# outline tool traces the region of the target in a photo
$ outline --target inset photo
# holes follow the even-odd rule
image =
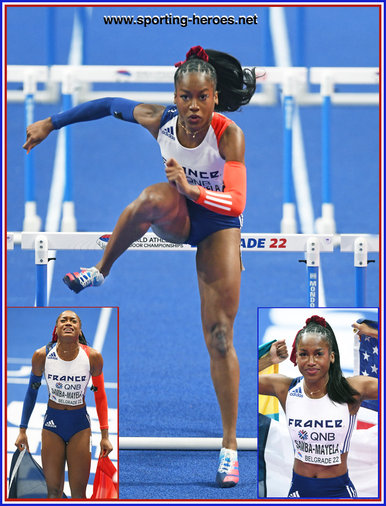
[[[378,432],[380,407],[378,391],[379,356],[378,337],[379,309],[373,308],[258,308],[259,376],[259,431],[258,440],[259,462],[259,498],[318,498],[323,499],[348,498],[379,498],[379,464],[381,458]]]
[[[66,498],[77,499],[118,499],[118,308],[106,307],[81,308],[67,307],[42,308],[28,307],[8,307],[7,312],[6,332],[7,384],[6,395],[7,485],[6,498],[55,499]]]

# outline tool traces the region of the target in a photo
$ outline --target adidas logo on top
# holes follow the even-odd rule
[[[52,354],[50,354],[48,358],[51,359],[53,359],[58,360],[57,356],[55,352],[52,352]]]
[[[57,427],[52,419],[48,421],[43,425],[46,427],[57,428]]]
[[[293,390],[291,390],[290,395],[291,396],[303,397],[303,395],[300,387],[298,387]]]
[[[173,140],[175,140],[174,131],[174,127],[172,126],[170,127],[164,128],[162,131],[163,134],[167,136]]]

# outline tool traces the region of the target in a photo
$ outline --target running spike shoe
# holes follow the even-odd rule
[[[76,293],[78,293],[85,288],[92,286],[100,286],[104,281],[104,277],[95,266],[88,268],[81,268],[81,272],[68,273],[64,276],[63,281],[70,289]]]
[[[239,481],[238,459],[237,454],[237,450],[222,448],[220,453],[219,460],[219,466],[217,471],[216,482],[223,488],[236,486]]]

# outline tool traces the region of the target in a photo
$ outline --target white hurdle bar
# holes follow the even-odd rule
[[[358,234],[341,234],[340,239],[340,252],[354,252],[355,282],[355,301],[356,307],[366,307],[366,281],[367,269],[368,263],[372,261],[368,259],[368,252],[380,252],[380,239],[378,235]]]
[[[213,450],[220,450],[222,447],[222,438],[202,437],[119,437],[119,450],[194,450],[198,451]],[[238,438],[237,441],[238,450],[255,451],[257,450],[257,438]]]
[[[86,65],[78,66],[64,65],[41,66],[27,65],[7,65],[7,83],[24,83],[26,73],[33,76],[36,83],[44,83],[47,89],[35,91],[35,103],[57,103],[60,97],[58,85],[62,82],[70,80],[74,80],[77,98],[81,102],[107,96],[117,96],[147,103],[169,103],[173,96],[173,92],[112,90],[94,91],[89,86],[91,82],[108,83],[173,83],[175,68],[170,66]],[[319,84],[328,72],[332,84],[379,84],[379,68],[375,67],[287,67],[269,67],[257,68],[258,84],[262,84],[262,90],[257,92],[250,102],[251,105],[268,106],[277,105],[277,95],[272,87],[276,85],[283,85],[287,80],[290,73],[298,73],[296,91],[296,100],[299,105],[322,105],[322,95],[318,92],[308,92],[308,81]],[[379,95],[378,91],[366,92],[334,92],[331,98],[334,105],[379,105]],[[7,89],[7,102],[23,102],[25,97],[22,89]],[[304,82],[303,73],[307,74]]]
[[[282,234],[242,233],[241,238],[241,251],[298,252],[305,252],[305,260],[300,260],[306,263],[308,280],[307,289],[308,307],[318,307],[320,252],[333,252],[333,235]],[[100,237],[109,233],[93,232],[58,232],[46,233],[20,232],[21,249],[35,250],[36,278],[36,306],[47,306],[47,266],[49,259],[49,250],[102,250],[96,242]],[[186,244],[179,244],[169,243],[161,239],[155,233],[149,232],[131,245],[127,250],[158,251],[195,251],[196,248]],[[7,247],[12,250],[14,246],[15,233],[8,232],[7,237]]]

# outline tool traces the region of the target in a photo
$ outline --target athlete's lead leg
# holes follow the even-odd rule
[[[98,286],[102,284],[105,278],[109,273],[112,266],[119,256],[134,242],[143,236],[151,226],[160,237],[171,242],[181,243],[185,241],[189,234],[190,228],[190,220],[187,210],[185,198],[169,183],[159,183],[148,187],[121,214],[106,247],[101,261],[94,267],[85,269],[80,273],[67,273],[63,280],[76,293],[89,286]]]
[[[146,188],[142,192],[137,199],[133,202],[123,211],[116,224],[107,245],[101,260],[96,266],[103,275],[107,276],[115,260],[134,242],[143,236],[152,225],[168,234],[170,240],[174,242],[183,242],[186,238],[189,232],[189,221],[186,208],[185,198],[180,195],[175,188],[168,183],[159,183]]]

